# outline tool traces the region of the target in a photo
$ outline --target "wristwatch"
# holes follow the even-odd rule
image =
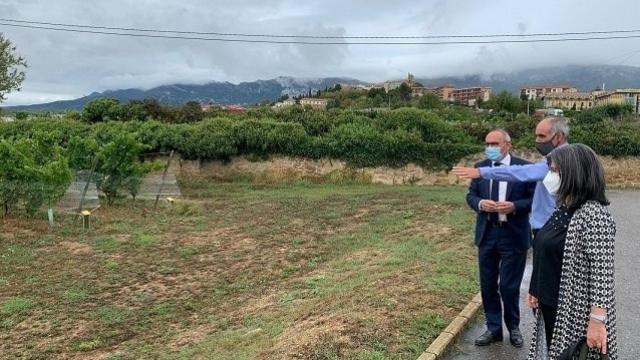
[[[590,316],[591,319],[597,320],[605,324],[607,317],[606,315],[599,315],[591,313]]]

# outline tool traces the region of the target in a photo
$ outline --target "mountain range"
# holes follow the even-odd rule
[[[212,102],[218,104],[237,104],[250,105],[266,100],[272,101],[285,94],[292,96],[327,88],[339,83],[358,84],[366,83],[353,78],[339,77],[318,78],[314,79],[306,78],[279,77],[271,80],[260,80],[235,84],[228,82],[211,82],[204,84],[179,84],[165,85],[145,90],[137,89],[110,90],[102,92],[96,92],[80,98],[41,104],[7,107],[8,110],[53,111],[80,109],[88,102],[98,97],[112,97],[124,102],[136,99],[154,98],[165,104],[178,105],[189,101]],[[416,79],[426,86],[449,84],[459,87],[474,86],[490,86],[496,93],[505,90],[518,95],[520,87],[528,85],[558,83],[574,85],[581,91],[589,91],[604,85],[606,89],[640,87],[640,67],[608,65],[571,65],[567,66],[529,69],[511,73],[487,75],[473,75],[429,78],[420,76]]]
[[[109,90],[102,92],[95,92],[77,99],[57,101],[48,103],[7,107],[6,110],[19,111],[23,110],[34,111],[51,111],[74,110],[82,109],[85,104],[94,99],[102,97],[114,98],[122,102],[152,98],[156,99],[162,103],[170,105],[179,105],[189,101],[198,101],[203,103],[252,105],[265,100],[272,101],[285,94],[292,95],[307,94],[309,90],[314,91],[332,87],[339,83],[356,85],[365,83],[355,79],[334,77],[317,79],[284,77],[279,77],[271,80],[260,80],[235,84],[228,82],[211,82],[204,84],[176,84],[159,86],[146,90],[136,89]]]
[[[518,95],[521,87],[534,85],[553,84],[566,84],[575,86],[580,91],[586,92],[596,89],[601,89],[604,84],[605,89],[628,88],[640,88],[640,67],[613,65],[568,65],[570,66],[550,67],[529,69],[507,74],[495,74],[486,76],[480,75],[474,75],[453,77],[423,78],[417,79],[426,86],[448,84],[459,87],[483,85],[491,87],[495,93],[505,90]]]

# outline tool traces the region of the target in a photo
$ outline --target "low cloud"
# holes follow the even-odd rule
[[[552,65],[617,62],[624,61],[623,65],[640,65],[640,51],[637,47],[637,39],[562,43],[413,46],[369,46],[341,44],[316,46],[295,44],[249,44],[141,38],[22,29],[0,26],[0,30],[11,39],[28,61],[27,77],[21,93],[9,94],[6,105],[37,102],[81,96],[94,91],[127,88],[148,88],[169,83],[203,83],[213,81],[241,82],[284,76],[309,77],[346,76],[372,81],[405,76],[408,71],[422,78],[448,75],[489,74]],[[563,2],[539,1],[534,12],[531,5],[504,0],[481,3],[471,0],[426,2],[414,0],[399,2],[357,0],[348,2],[333,0],[303,2],[284,0],[264,2],[245,0],[231,2],[195,0],[179,2],[141,0],[134,2],[124,0],[81,2],[66,0],[51,2],[40,0],[5,0],[0,6],[2,17],[26,20],[127,27],[173,29],[197,31],[321,35],[325,36],[362,35],[417,35],[519,33],[624,29],[635,28],[640,7],[640,2],[613,0],[606,2],[592,0]]]

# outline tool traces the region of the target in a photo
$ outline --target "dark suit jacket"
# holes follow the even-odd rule
[[[531,244],[531,231],[529,221],[529,214],[531,210],[532,199],[535,188],[535,182],[523,183],[525,182],[507,182],[506,200],[514,203],[515,209],[515,213],[507,215],[507,230],[511,232],[514,247],[523,250],[527,250]],[[478,213],[477,218],[475,238],[475,245],[481,246],[488,225],[489,213],[479,210],[479,201],[491,198],[490,189],[490,180],[480,178],[471,181],[467,198],[468,205]],[[511,165],[520,165],[529,164],[528,161],[512,156],[511,159]],[[490,167],[492,163],[489,159],[476,163],[474,167]]]

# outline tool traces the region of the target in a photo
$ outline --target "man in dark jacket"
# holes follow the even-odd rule
[[[510,341],[513,346],[521,347],[524,342],[519,327],[520,318],[519,301],[519,291],[526,263],[527,251],[531,244],[531,232],[529,215],[536,183],[504,182],[481,179],[473,179],[470,185],[466,203],[477,212],[475,243],[478,249],[481,291],[487,327],[487,331],[476,340],[476,345],[483,346],[502,340],[502,318],[510,334]],[[485,140],[486,144],[485,154],[487,159],[476,164],[476,167],[492,167],[529,164],[524,160],[510,155],[511,143],[509,134],[503,130],[494,130],[487,135]]]

